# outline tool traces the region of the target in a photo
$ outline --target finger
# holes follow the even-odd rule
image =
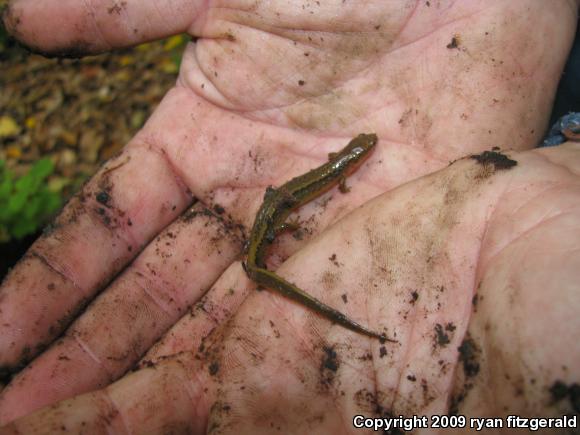
[[[236,262],[226,270],[208,292],[192,308],[189,313],[170,329],[164,337],[145,355],[140,363],[140,367],[146,367],[164,358],[184,352],[197,350],[208,335],[219,325],[223,324],[233,316],[248,294],[253,290],[253,286],[249,285],[240,263]]]
[[[180,433],[205,433],[209,411],[214,395],[214,386],[207,370],[198,370],[201,363],[190,356],[186,355],[163,363],[153,368],[144,369],[132,374],[103,390],[83,395],[60,403],[18,420],[0,429],[0,434],[51,434],[64,432],[74,434],[144,433],[153,434]]]
[[[79,56],[85,54],[101,52],[114,48],[125,47],[183,32],[202,14],[205,2],[197,0],[174,0],[162,3],[162,7],[156,0],[92,0],[88,1],[68,0],[50,0],[46,1],[24,0],[13,0],[4,13],[4,21],[8,30],[24,43],[35,50],[57,55]]]
[[[216,107],[203,102],[183,88],[176,88],[166,98],[142,131],[122,155],[108,163],[99,173],[65,209],[52,232],[38,241],[23,262],[15,268],[0,290],[0,366],[13,370],[33,356],[63,331],[78,311],[135,256],[152,237],[177,217],[191,200],[191,192],[184,186],[190,186],[195,195],[213,207],[230,210],[234,221],[246,223],[259,203],[258,192],[263,192],[261,185],[264,172],[257,166],[262,164],[260,153],[274,160],[273,167],[280,168],[280,158],[270,150],[275,131],[256,140],[255,126],[243,118],[227,115]],[[296,173],[309,163],[302,161],[302,167],[292,168]],[[272,169],[276,176],[281,176],[277,169]],[[365,201],[363,194],[355,200]],[[230,128],[222,129],[225,121]],[[232,161],[240,164],[232,168]],[[297,134],[296,140],[304,138]]]
[[[68,330],[66,336],[45,352],[16,377],[0,397],[0,422],[6,422],[46,405],[107,385],[125,373],[162,334],[182,316],[186,309],[203,295],[215,279],[217,274],[234,260],[241,247],[241,237],[237,228],[222,217],[197,204],[158,236],[133,263],[89,308]],[[210,326],[215,328],[215,320]]]
[[[72,199],[58,218],[50,231],[38,240],[27,253],[24,260],[13,269],[0,288],[0,367],[13,370],[18,364],[39,352],[43,346],[63,331],[77,312],[117,273],[130,261],[155,234],[172,221],[191,201],[191,194],[175,174],[159,148],[135,140],[120,156],[108,162],[77,196]]]

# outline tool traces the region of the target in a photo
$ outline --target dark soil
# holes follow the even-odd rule
[[[11,267],[12,268],[41,233],[36,233],[19,240],[12,240],[6,243],[0,243],[0,282],[8,272]]]

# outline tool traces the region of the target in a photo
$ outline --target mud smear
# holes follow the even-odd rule
[[[572,408],[575,413],[580,413],[580,385],[576,383],[567,386],[564,382],[557,380],[552,385],[549,389],[550,397],[551,395],[551,402],[554,404],[566,399],[569,400]]]
[[[335,377],[340,365],[337,354],[334,348],[330,346],[324,346],[323,349],[324,354],[321,362],[320,371],[320,385],[324,391],[325,390],[332,386]]]
[[[484,151],[483,153],[471,155],[470,158],[476,160],[480,165],[485,166],[489,166],[493,167],[494,171],[499,170],[506,170],[510,169],[515,166],[517,166],[518,162],[509,158],[509,157],[502,153],[497,151]]]
[[[395,418],[394,414],[389,410],[382,406],[381,403],[387,402],[387,399],[383,393],[379,392],[376,394],[366,389],[361,389],[356,392],[354,396],[354,402],[361,411],[361,413],[368,415],[375,415],[382,418]],[[393,428],[389,430],[383,430],[382,434],[391,434],[395,435],[404,434],[405,432],[398,428]]]
[[[208,424],[207,429],[207,433],[219,433],[225,430],[230,424],[231,419],[230,414],[231,410],[231,406],[227,403],[220,401],[216,401],[211,407],[209,414]]]
[[[480,353],[480,349],[479,348],[469,334],[468,334],[458,349],[459,353],[459,360],[462,364],[465,375],[470,378],[474,377],[478,374],[480,369],[480,365],[478,361],[478,357]]]
[[[480,371],[480,366],[479,359],[481,354],[481,350],[468,332],[462,343],[458,348],[459,356],[459,363],[461,363],[462,373],[458,374],[459,368],[456,369],[456,384],[450,400],[449,415],[458,415],[460,405],[465,399],[470,391],[473,387],[473,381]],[[461,381],[462,385],[456,385]]]
[[[440,324],[436,324],[435,329],[435,333],[433,339],[433,347],[434,351],[437,347],[446,347],[451,341],[453,337],[453,333],[457,327],[452,323],[448,323],[444,326]]]
[[[244,244],[244,240],[246,240],[245,227],[241,224],[235,222],[231,215],[227,214],[222,206],[216,205],[212,208],[214,209],[204,208],[200,210],[191,208],[181,216],[181,221],[185,223],[189,223],[199,217],[203,217],[207,218],[204,226],[208,227],[211,221],[215,221],[218,225],[215,234],[211,239],[212,244],[217,247],[219,242],[224,239],[227,239],[236,244]]]

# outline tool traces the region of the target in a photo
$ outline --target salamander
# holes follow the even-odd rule
[[[328,319],[356,332],[385,341],[394,341],[355,322],[339,311],[325,304],[275,273],[266,268],[265,259],[268,248],[280,232],[289,229],[296,229],[296,224],[286,222],[287,217],[296,209],[312,200],[339,183],[342,192],[348,191],[345,184],[346,176],[355,171],[369,155],[379,140],[375,134],[360,134],[349,142],[342,150],[329,156],[329,161],[321,166],[294,178],[277,188],[270,186],[266,189],[263,202],[257,213],[246,247],[246,258],[242,265],[248,277],[260,286],[273,289],[322,315]]]

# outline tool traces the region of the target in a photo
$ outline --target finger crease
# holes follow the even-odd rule
[[[89,292],[81,286],[66,272],[67,268],[65,267],[60,267],[55,264],[44,255],[39,252],[33,249],[26,254],[26,256],[32,257],[37,259],[41,262],[52,272],[56,274],[62,278],[66,282],[71,284],[75,290],[84,297],[89,297]]]
[[[117,432],[112,429],[111,424],[111,420],[117,418],[121,423],[124,429],[124,433],[130,434],[132,432],[129,428],[124,416],[119,407],[115,402],[111,396],[108,389],[104,389],[100,391],[103,400],[109,407],[110,411],[105,413],[106,419],[108,423],[106,429],[108,434],[116,434]]]
[[[166,165],[169,171],[173,176],[176,183],[184,196],[190,199],[189,188],[181,172],[169,157],[166,150],[156,144],[145,137],[139,137],[137,140],[142,143],[142,146],[136,145],[135,144],[135,148],[143,148],[158,155],[162,158]]]
[[[109,372],[105,366],[99,358],[96,353],[91,350],[89,345],[82,340],[80,338],[78,333],[73,332],[73,333],[69,335],[75,342],[83,352],[101,368],[106,371],[110,378],[113,379],[113,375]]]
[[[142,290],[144,294],[148,296],[161,311],[170,319],[174,317],[174,314],[165,303],[162,302],[162,296],[160,296],[160,292],[156,288],[156,286],[150,286],[142,283],[140,279],[136,279],[135,282],[138,287]],[[139,274],[136,275],[139,276]]]

